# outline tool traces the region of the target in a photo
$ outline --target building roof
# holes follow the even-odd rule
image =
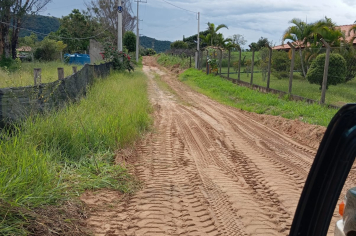
[[[23,46],[19,48],[18,47],[17,51],[22,52],[31,52],[32,50],[32,48],[28,46]]]
[[[355,32],[352,31],[350,32],[349,33],[350,29],[356,24],[352,24],[350,25],[344,25],[338,26],[335,28],[340,28],[343,33],[344,31],[346,41],[351,41],[352,38],[356,36]],[[286,50],[286,51],[290,49],[290,46],[287,44],[282,44],[284,45],[279,45],[272,48],[274,50]],[[354,45],[356,45],[356,38],[353,42]],[[298,48],[297,46],[296,48]]]

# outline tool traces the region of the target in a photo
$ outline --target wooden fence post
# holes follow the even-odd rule
[[[229,47],[228,54],[228,68],[227,77],[229,80],[230,76],[229,78],[230,72],[230,66],[231,54],[231,50]]]
[[[272,56],[272,49],[269,44],[266,44],[266,46],[269,50],[269,57],[268,70],[267,85],[267,92],[269,91],[270,83],[271,68]]]
[[[286,43],[291,47],[292,51],[291,67],[290,72],[289,87],[288,92],[290,96],[292,93],[292,84],[293,76],[294,66],[295,52],[295,48],[290,42]]]
[[[64,79],[64,68],[58,68],[58,80]]]
[[[322,86],[322,90],[320,104],[324,104],[325,103],[325,99],[327,84],[328,70],[329,64],[330,50],[330,46],[324,39],[320,39],[325,46],[326,48],[326,53],[325,62],[323,78]]]
[[[240,76],[241,62],[241,57],[242,51],[240,45],[238,48],[239,52],[239,56],[238,71],[238,81],[240,81]]]
[[[34,68],[34,85],[36,86],[40,84],[41,84],[41,68]]]
[[[252,55],[251,70],[251,75],[250,84],[251,88],[253,84],[253,78],[254,64],[254,59],[255,51],[253,47],[252,48],[250,44],[249,46],[252,51]]]
[[[73,74],[77,73],[77,66],[73,66],[72,68],[73,70]]]
[[[219,74],[221,75],[222,61],[222,57],[223,57],[222,53],[222,49],[219,48],[220,53],[219,64]]]

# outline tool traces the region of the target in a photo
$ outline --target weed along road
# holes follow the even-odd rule
[[[88,222],[97,235],[241,235],[277,235],[288,235],[296,207],[306,178],[317,149],[300,143],[290,136],[262,124],[255,115],[222,105],[194,91],[178,80],[177,74],[159,67],[154,58],[145,57],[143,61],[143,70],[148,76],[148,88],[154,111],[154,130],[129,155],[135,156],[134,171],[143,184],[142,189],[133,195],[115,202],[109,208],[98,208]],[[84,201],[90,205],[96,202],[110,202],[114,195],[110,192],[84,197]],[[332,235],[332,226],[328,235]]]

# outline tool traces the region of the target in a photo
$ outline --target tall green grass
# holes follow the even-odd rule
[[[179,65],[179,68],[184,69],[185,69],[189,68],[190,64],[190,58],[188,57],[183,57],[162,53],[156,56],[158,57],[157,61],[159,64],[167,67]],[[192,67],[194,67],[194,57],[192,57]]]
[[[65,77],[66,77],[72,74],[72,66],[77,66],[78,71],[83,67],[80,65],[70,65],[59,62],[52,61],[54,62],[37,62],[33,63],[31,62],[27,62],[21,63],[20,69],[14,72],[11,72],[0,67],[0,88],[11,87],[21,87],[34,85],[34,71],[33,73],[34,68],[42,68],[41,79],[41,83],[47,83],[55,81],[58,79],[58,75],[57,68],[61,67],[64,68]]]
[[[24,208],[31,209],[48,204],[57,204],[64,200],[69,199],[87,189],[109,188],[129,193],[135,190],[136,185],[134,180],[123,166],[114,164],[115,150],[131,144],[147,130],[151,123],[150,113],[151,109],[147,96],[147,87],[145,77],[141,71],[133,73],[114,73],[106,79],[97,82],[90,90],[86,98],[75,104],[70,104],[64,109],[46,115],[31,117],[13,131],[9,132],[2,131],[0,145],[0,209],[0,235],[9,234],[25,234],[26,213],[18,209]]]
[[[218,76],[208,75],[200,71],[193,69],[189,69],[180,75],[180,79],[185,83],[189,85],[196,90],[216,100],[228,105],[242,109],[247,111],[284,117],[290,119],[299,119],[308,123],[327,126],[331,119],[333,117],[337,110],[333,109],[329,109],[324,106],[321,106],[317,104],[308,104],[304,102],[297,102],[279,98],[278,95],[270,94],[264,94],[254,90],[234,84]]]

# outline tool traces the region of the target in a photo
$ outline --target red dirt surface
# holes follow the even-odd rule
[[[87,222],[96,235],[238,235],[245,236],[288,235],[291,224],[299,198],[325,128],[279,117],[249,113],[220,104],[192,90],[177,79],[176,73],[158,66],[154,58],[145,56],[143,71],[147,74],[150,99],[154,109],[154,130],[137,146],[135,151],[129,153],[134,159],[134,171],[143,183],[142,190],[131,196],[121,196],[117,193],[109,191],[102,191],[98,193],[87,193],[82,198],[92,210],[92,215]],[[355,169],[353,169],[343,191],[354,184],[352,180],[355,176]],[[333,227],[338,217],[336,212],[328,234],[333,236]],[[156,75],[168,85],[168,89],[157,82]]]

